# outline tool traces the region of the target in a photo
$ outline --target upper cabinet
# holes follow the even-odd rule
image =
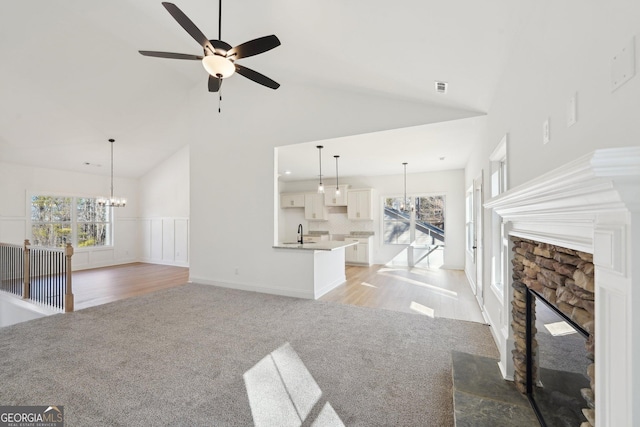
[[[297,207],[302,208],[305,206],[305,197],[304,193],[280,193],[280,204],[281,208],[293,208]]]
[[[347,192],[348,196],[347,202],[347,215],[349,220],[373,220],[373,210],[372,206],[373,194],[373,189],[360,189],[356,190],[350,190]]]
[[[324,203],[324,194],[312,193],[304,194],[305,219],[310,220],[328,220],[328,211]]]
[[[339,185],[338,187],[340,190],[340,195],[336,196],[335,191],[335,187],[328,186],[325,188],[324,201],[325,206],[347,206],[347,197],[348,185]]]

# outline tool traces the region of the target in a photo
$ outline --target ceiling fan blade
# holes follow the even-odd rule
[[[230,59],[235,60],[256,55],[265,52],[274,48],[281,44],[278,38],[274,35],[269,35],[243,43],[235,47],[228,51],[227,57],[234,57]]]
[[[209,75],[208,84],[208,90],[211,92],[218,92],[220,89],[222,83],[222,79]]]
[[[183,28],[205,49],[209,49],[213,54],[213,47],[205,35],[201,31],[175,4],[168,2],[162,2],[162,4],[166,9]]]
[[[174,53],[168,52],[146,51],[139,51],[139,53],[145,56],[163,58],[175,59],[194,60],[199,60],[203,59],[203,56],[194,55],[188,54]]]
[[[280,85],[280,84],[262,74],[255,71],[246,67],[236,64],[234,64],[237,72],[247,78],[255,82],[265,86],[273,89],[277,89]]]

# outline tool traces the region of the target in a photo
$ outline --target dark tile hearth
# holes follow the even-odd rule
[[[536,427],[540,425],[528,401],[515,387],[512,382],[504,380],[501,375],[495,359],[454,351],[452,352],[453,384],[455,427],[510,427],[514,426],[523,427],[529,426]]]

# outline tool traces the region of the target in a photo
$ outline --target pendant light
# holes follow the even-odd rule
[[[113,143],[116,141],[113,139],[109,139],[111,146],[111,178],[110,197],[108,198],[102,197],[98,198],[97,203],[99,206],[108,207],[125,207],[126,203],[126,199],[122,198],[118,198],[114,197],[114,193],[113,188],[114,188],[113,181]]]
[[[403,202],[401,205],[401,210],[403,211],[407,211],[412,210],[412,207],[410,202],[407,198],[406,183],[406,169],[408,162],[403,162],[405,163],[402,163],[404,167],[404,195]]]
[[[318,148],[319,152],[319,183],[317,192],[320,194],[324,194],[324,187],[322,181],[322,170],[321,155],[321,151],[323,147],[322,145],[319,145],[315,148]]]
[[[338,177],[338,160],[340,156],[338,155],[334,155],[334,156],[336,163],[336,183],[335,196],[340,196],[340,193]]]

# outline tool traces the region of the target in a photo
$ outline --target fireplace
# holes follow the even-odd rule
[[[512,307],[526,308],[527,295],[535,300],[535,310],[549,302],[570,320],[583,328],[588,337],[583,341],[593,357],[587,367],[588,386],[580,389],[586,422],[597,427],[640,425],[640,369],[636,366],[640,356],[640,264],[637,260],[640,249],[640,147],[598,150],[487,201],[483,206],[499,216],[502,229],[501,251],[492,255],[503,259],[503,277],[513,277],[502,296],[502,312],[492,322],[492,330],[501,355],[499,364],[504,377],[515,381],[518,388],[527,383],[519,371],[523,365],[526,373],[526,356],[519,353],[519,348],[526,348],[526,313],[523,322],[521,312]],[[581,260],[591,264],[593,277],[585,280],[592,286],[593,302],[581,301],[582,306],[568,314],[556,287],[553,291],[545,290],[548,286],[526,283],[511,268],[519,257],[514,243],[519,239],[526,243],[570,250],[588,258]],[[533,366],[540,371],[547,368],[540,359],[543,343],[539,331],[532,345],[536,350]],[[549,385],[542,372],[533,382],[532,387]],[[559,277],[554,274],[543,273],[542,277],[552,282]],[[579,317],[593,311],[593,323]],[[576,300],[574,292],[561,297]],[[530,287],[543,298],[529,292]],[[525,262],[518,270],[524,273]],[[533,329],[545,328],[534,324]],[[525,274],[524,279],[533,279]]]
[[[570,427],[595,424],[595,403],[593,385],[595,381],[594,361],[595,357],[594,315],[595,311],[594,270],[592,254],[522,238],[511,237],[512,251],[514,300],[512,306],[512,326],[516,337],[513,353],[515,371],[514,376],[517,388],[528,397],[542,425]]]

